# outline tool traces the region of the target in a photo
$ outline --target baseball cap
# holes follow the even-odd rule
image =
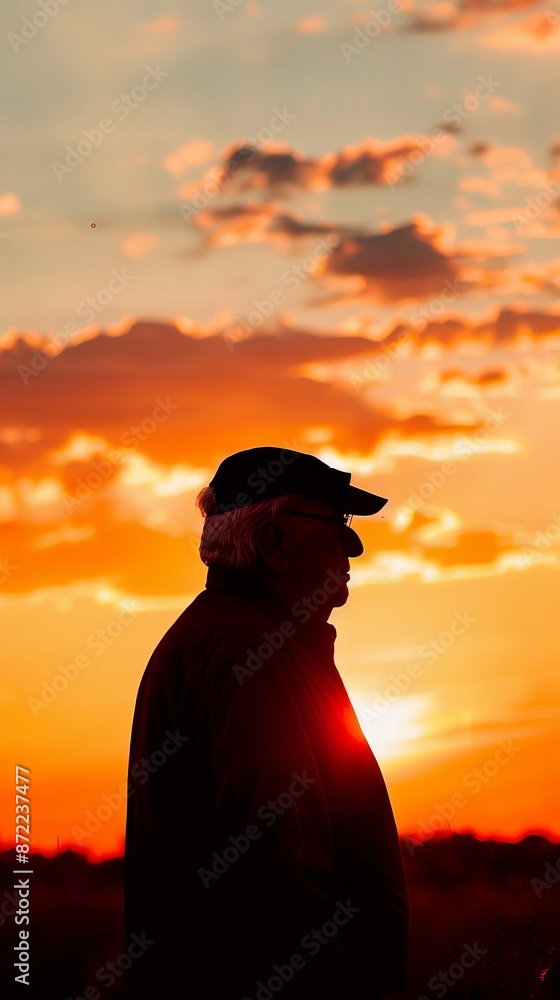
[[[258,447],[237,452],[222,461],[209,485],[214,489],[219,513],[288,494],[297,493],[347,514],[370,515],[377,513],[388,501],[384,498],[350,485],[351,473],[332,468],[314,456],[289,449],[274,447]]]

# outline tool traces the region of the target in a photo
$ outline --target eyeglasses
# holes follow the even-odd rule
[[[295,510],[283,510],[281,513],[294,515],[316,519],[320,519],[334,522],[342,526],[350,527],[353,516],[352,514],[342,514],[338,513],[334,515],[323,515],[315,513],[297,511]]]

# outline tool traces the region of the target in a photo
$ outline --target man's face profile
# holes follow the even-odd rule
[[[302,514],[283,512],[278,515],[280,528],[278,534],[263,532],[261,539],[264,546],[264,557],[272,571],[280,576],[286,576],[290,579],[292,593],[300,600],[304,597],[310,598],[315,593],[321,606],[322,617],[328,616],[333,608],[343,606],[349,597],[348,584],[350,576],[350,559],[362,554],[363,546],[356,532],[344,524],[342,515],[333,508],[302,496],[294,504],[292,510]],[[299,531],[295,531],[292,522],[300,519]],[[311,518],[307,514],[322,515]]]

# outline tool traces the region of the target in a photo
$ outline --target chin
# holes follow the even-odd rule
[[[347,586],[343,585],[339,590],[336,595],[333,595],[332,602],[333,607],[340,607],[344,605],[347,601],[349,596],[349,592]]]

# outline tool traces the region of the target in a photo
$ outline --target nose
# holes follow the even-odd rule
[[[358,557],[363,553],[364,549],[361,539],[355,531],[351,527],[345,526],[343,528],[343,546],[344,554],[350,558]]]

